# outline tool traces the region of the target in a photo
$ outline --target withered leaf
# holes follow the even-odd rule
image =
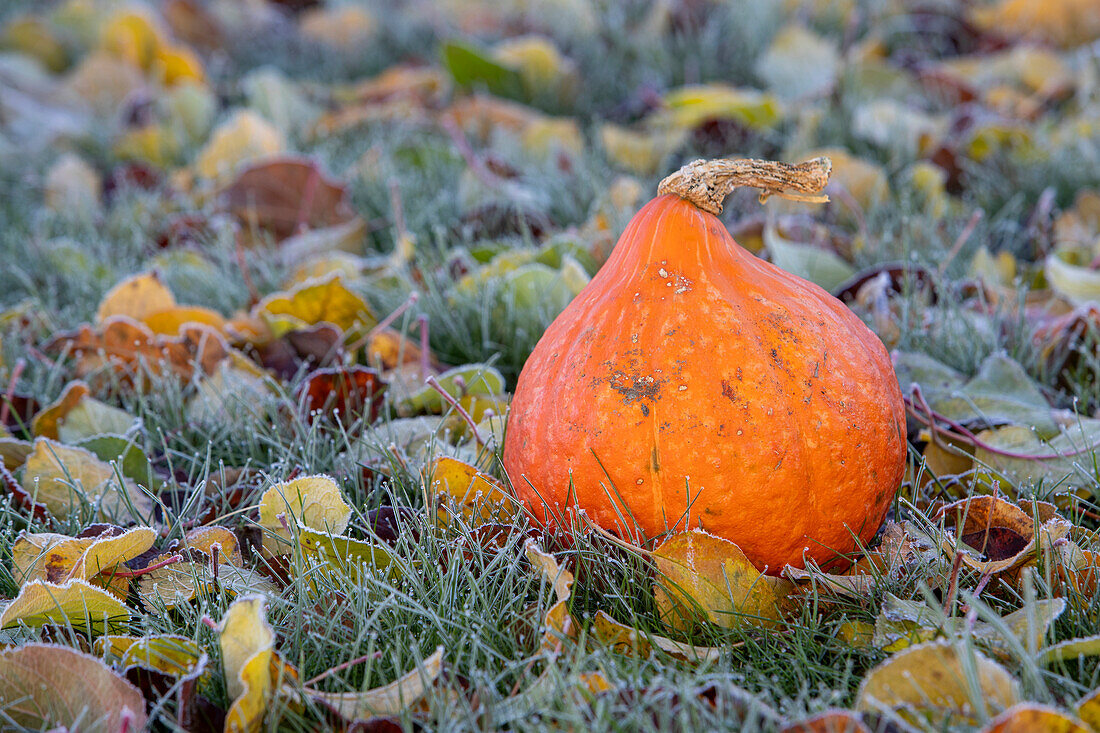
[[[218,197],[219,203],[240,219],[245,226],[255,226],[269,231],[279,241],[306,228],[322,228],[347,222],[355,216],[348,200],[345,187],[325,174],[314,160],[306,158],[283,157],[254,164],[241,171],[232,183],[222,190]]]

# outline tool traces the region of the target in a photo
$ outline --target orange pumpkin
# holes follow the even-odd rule
[[[890,358],[881,342],[846,306],[819,287],[758,258],[737,245],[717,217],[723,197],[736,185],[754,185],[768,193],[806,200],[828,180],[829,161],[821,159],[797,166],[757,161],[696,161],[662,183],[661,194],[633,217],[603,268],[545,332],[521,372],[511,406],[502,461],[518,494],[541,521],[553,525],[578,508],[600,526],[633,538],[698,527],[736,543],[761,570],[778,574],[787,563],[801,568],[808,558],[826,565],[870,540],[880,526],[904,473],[906,446],[904,406]]]

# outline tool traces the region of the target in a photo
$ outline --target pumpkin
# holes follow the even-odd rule
[[[826,158],[794,166],[765,161],[695,161],[663,181],[656,197],[635,214],[605,265],[544,333],[521,371],[512,400],[502,461],[518,495],[542,524],[567,524],[578,510],[598,525],[641,542],[670,530],[701,529],[736,543],[759,569],[776,575],[786,565],[833,564],[877,533],[906,468],[905,408],[890,358],[880,340],[843,304],[821,288],[756,257],[737,245],[717,217],[724,198],[736,185],[750,185],[789,198],[819,202],[831,166]]]

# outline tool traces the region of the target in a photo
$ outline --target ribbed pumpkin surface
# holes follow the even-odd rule
[[[878,529],[901,479],[905,462],[904,406],[888,354],[877,337],[842,304],[819,287],[759,259],[738,246],[718,219],[677,196],[661,195],[634,216],[605,266],[547,330],[521,372],[511,407],[503,462],[520,496],[543,522],[551,523],[571,505],[582,509],[599,525],[630,537],[628,513],[649,537],[671,528],[699,527],[736,543],[759,568],[778,574],[786,563],[803,567],[803,556],[825,562],[854,549],[856,536],[866,543]]]

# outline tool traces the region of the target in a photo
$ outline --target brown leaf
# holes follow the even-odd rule
[[[147,721],[144,698],[138,690],[107,667],[98,659],[69,648],[47,644],[29,643],[16,648],[0,652],[0,700],[4,701],[4,719],[21,728],[36,729],[54,728],[113,731],[145,729]]]
[[[305,408],[307,421],[311,424],[323,414],[346,427],[362,417],[366,425],[372,424],[378,416],[386,385],[376,370],[354,365],[320,369],[311,372],[297,390],[296,397]]]
[[[944,521],[946,527],[954,528],[957,539],[949,537],[943,541],[943,549],[951,557],[961,550],[964,563],[982,573],[1002,573],[1015,571],[1034,560],[1040,551],[1049,550],[1059,540],[1067,536],[1072,526],[1068,521],[1055,517],[1040,526],[1037,531],[1031,516],[1015,505],[999,497],[977,496],[944,506],[934,519]]]
[[[279,241],[307,228],[321,228],[347,222],[354,217],[344,185],[327,177],[315,161],[305,158],[283,157],[253,165],[245,169],[218,196],[219,203],[240,219],[245,226],[255,226],[269,231]]]
[[[43,351],[50,356],[69,354],[75,357],[75,374],[82,379],[99,376],[102,371],[113,371],[123,380],[143,387],[147,382],[146,375],[159,376],[174,375],[186,382],[193,377],[197,367],[201,373],[213,373],[215,366],[228,356],[228,347],[220,335],[207,327],[193,324],[184,326],[177,337],[158,336],[143,324],[125,316],[113,316],[95,328],[86,324],[75,331],[56,335],[43,346]]]

